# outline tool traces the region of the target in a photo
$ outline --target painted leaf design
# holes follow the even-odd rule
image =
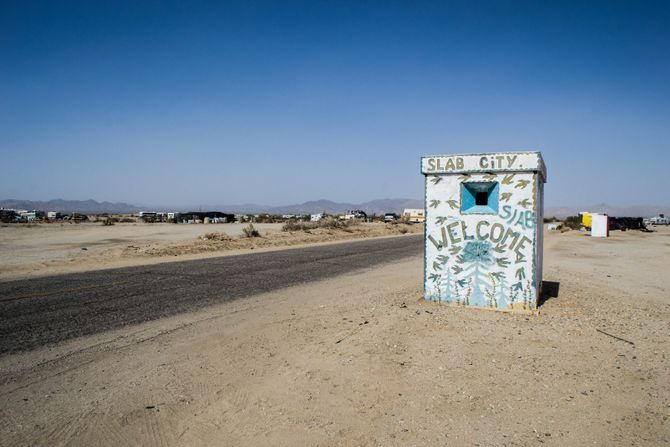
[[[438,271],[442,270],[442,265],[436,261],[434,261],[433,264],[433,269]]]
[[[431,200],[429,203],[429,207],[434,208],[435,208],[442,202],[439,200]]]
[[[494,248],[493,250],[498,253],[504,253],[505,251],[504,246],[497,244]]]
[[[498,177],[494,174],[492,173],[487,173],[487,174],[483,176],[483,179],[490,181],[494,180]]]
[[[507,192],[500,194],[500,200],[504,202],[508,202],[512,195],[512,193]]]
[[[458,205],[456,201],[457,200],[449,200],[445,202],[450,206],[451,209],[458,209]]]
[[[471,176],[470,174],[465,173],[460,176],[459,175],[459,180],[464,181],[468,180]]]
[[[515,277],[517,277],[520,281],[524,279],[525,277],[525,271],[523,267],[522,267],[516,270]]]
[[[504,184],[512,184],[512,181],[515,176],[515,174],[507,174],[509,175],[505,175],[501,183]]]
[[[523,189],[527,188],[526,187],[530,182],[529,180],[525,180],[521,179],[522,180],[518,180],[516,186],[515,184],[515,188]]]
[[[459,253],[460,249],[460,247],[458,246],[452,246],[449,250],[452,255],[455,255]]]
[[[512,291],[513,290],[521,290],[523,286],[521,281],[520,281],[511,286]]]
[[[436,219],[436,223],[440,225],[444,224],[447,220],[447,217],[445,216],[438,216]]]
[[[465,279],[462,279],[455,282],[461,287],[465,287],[466,283],[467,283]]]
[[[437,176],[433,176],[435,177],[431,178],[431,182],[434,184],[438,184],[442,179],[442,177]]]
[[[443,265],[444,263],[445,265],[449,258],[449,257],[445,255],[438,255],[436,259]]]
[[[466,261],[464,259],[461,255],[457,256],[456,261],[457,259],[457,263],[462,264]]]
[[[498,281],[500,281],[503,277],[504,279],[504,273],[502,272],[494,272],[490,274],[490,275]]]
[[[429,277],[430,280],[434,282],[437,282],[441,277],[441,275],[435,274],[430,274]]]
[[[504,268],[510,265],[510,263],[507,258],[498,258],[496,261],[497,265]]]
[[[530,202],[528,199],[521,200],[523,201],[518,202],[518,206],[519,205],[525,208],[529,208],[527,207],[530,206],[531,203]]]
[[[525,255],[522,253],[518,252],[517,254],[516,252],[516,258],[515,263],[518,263],[516,264],[523,262],[525,259]]]

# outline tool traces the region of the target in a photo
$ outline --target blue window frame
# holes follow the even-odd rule
[[[498,214],[499,208],[499,182],[468,182],[461,184],[461,214]]]

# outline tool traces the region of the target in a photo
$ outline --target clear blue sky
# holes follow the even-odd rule
[[[158,205],[230,204],[249,202],[277,205],[322,198],[356,202],[389,197],[423,197],[420,155],[507,150],[542,150],[549,169],[546,205],[633,204],[669,205],[670,127],[670,2],[632,1],[485,2],[241,1],[237,2],[63,1],[0,0],[0,198],[43,199],[94,199]]]

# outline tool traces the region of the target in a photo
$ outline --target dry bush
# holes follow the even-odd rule
[[[102,222],[103,227],[104,226],[112,226],[114,225],[114,221],[112,219],[108,218]]]
[[[261,236],[259,232],[257,231],[253,225],[254,224],[249,224],[249,226],[245,228],[242,229],[243,233],[242,237],[250,238],[259,237]]]
[[[565,227],[574,230],[578,230],[580,229],[582,225],[581,224],[582,220],[581,216],[569,216],[564,220],[563,225]]]
[[[315,228],[315,222],[291,221],[287,221],[282,227],[283,232],[306,231]]]
[[[233,239],[230,236],[225,233],[217,232],[212,232],[204,235],[202,237],[203,240],[212,241],[228,241]]]
[[[358,220],[342,220],[330,217],[328,217],[315,222],[290,221],[285,223],[281,230],[285,232],[302,231],[308,232],[307,231],[319,228],[330,229],[345,229],[353,224],[358,223]]]

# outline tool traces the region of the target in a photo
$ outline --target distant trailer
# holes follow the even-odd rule
[[[408,222],[421,223],[425,222],[425,209],[405,209],[402,216],[410,221]]]

